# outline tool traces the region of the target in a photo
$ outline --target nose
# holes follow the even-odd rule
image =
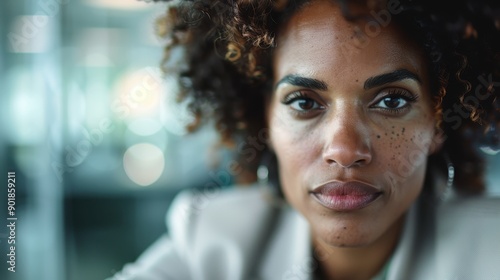
[[[363,120],[356,112],[344,110],[337,113],[326,123],[326,130],[324,146],[322,153],[323,160],[330,166],[336,165],[344,168],[348,168],[358,166],[363,166],[369,164],[372,159],[372,152],[370,144],[370,132],[366,120]]]

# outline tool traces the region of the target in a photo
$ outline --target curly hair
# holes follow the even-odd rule
[[[165,49],[164,72],[178,76],[182,89],[181,98],[190,97],[190,108],[198,119],[191,127],[193,130],[208,118],[214,119],[223,143],[234,146],[257,134],[265,127],[264,108],[266,93],[270,92],[272,72],[270,62],[278,28],[295,11],[311,0],[186,0],[169,3],[166,15],[158,21],[158,33],[168,39]],[[346,19],[356,21],[360,16],[350,12],[349,4],[365,5],[372,11],[380,11],[392,1],[400,3],[401,11],[391,17],[427,54],[430,65],[431,90],[434,100],[437,122],[446,137],[442,150],[429,160],[428,171],[446,172],[445,154],[448,154],[455,167],[455,186],[457,190],[474,193],[484,190],[483,178],[485,163],[480,147],[500,148],[500,92],[498,88],[500,79],[500,8],[492,1],[430,1],[394,0],[386,1],[368,0],[364,1],[332,0],[339,3]],[[240,152],[240,163],[249,174],[254,174],[264,149],[259,148],[256,154],[243,160]],[[173,50],[180,46],[184,53],[184,62],[174,67],[171,62]]]

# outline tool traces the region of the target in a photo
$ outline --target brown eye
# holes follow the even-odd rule
[[[314,99],[309,97],[305,94],[302,92],[295,92],[285,97],[282,103],[289,106],[294,110],[301,113],[304,113],[324,108]]]
[[[380,93],[385,95],[379,98],[372,106],[374,108],[378,108],[387,111],[393,112],[397,112],[403,109],[410,108],[412,103],[416,102],[418,96],[413,94],[408,91],[400,89],[392,89],[385,92]]]
[[[290,104],[292,108],[293,108],[300,111],[307,111],[319,108],[319,105],[313,100],[309,98],[301,98],[303,99],[298,99],[293,102]]]
[[[401,97],[395,96],[389,96],[384,98],[383,98],[381,102],[379,103],[382,108],[394,109],[398,109],[405,106],[407,103],[408,102]]]

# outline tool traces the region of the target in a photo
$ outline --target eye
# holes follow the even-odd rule
[[[409,107],[412,103],[416,101],[417,97],[411,93],[405,90],[399,89],[391,90],[386,92],[372,107],[375,108],[379,108],[385,110],[397,112],[398,111]]]
[[[378,103],[379,107],[389,109],[398,109],[403,107],[407,105],[408,102],[402,97],[400,96],[388,96],[386,97],[385,97]]]
[[[309,96],[305,93],[301,92],[293,92],[285,97],[282,101],[283,104],[290,106],[290,107],[298,112],[302,113],[306,113],[312,111],[321,109],[324,107],[312,98],[308,97]]]
[[[289,105],[294,109],[300,111],[307,111],[320,108],[319,104],[315,101],[312,99],[305,97],[303,98],[298,98],[292,101]]]

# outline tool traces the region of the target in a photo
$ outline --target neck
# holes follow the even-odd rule
[[[330,279],[334,280],[341,279],[357,280],[358,279],[362,280],[370,279],[379,273],[391,256],[398,242],[404,223],[405,217],[404,215],[396,222],[378,239],[370,245],[358,248],[346,248],[334,247],[325,243],[324,241],[316,238],[313,242],[315,248],[318,248],[318,253],[322,256],[327,256],[318,260],[319,264],[319,273],[323,279]]]

